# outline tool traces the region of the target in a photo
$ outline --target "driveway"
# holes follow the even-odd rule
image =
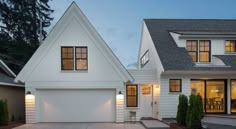
[[[14,128],[15,129],[146,129],[138,122],[136,123],[43,123],[31,124],[27,124]]]

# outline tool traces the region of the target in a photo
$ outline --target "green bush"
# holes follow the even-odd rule
[[[201,101],[197,95],[190,95],[189,102],[189,106],[188,108],[186,120],[186,124],[188,129],[201,129],[202,127],[201,120],[203,116],[203,114],[201,110],[200,112],[200,107],[202,110],[202,104],[200,104]]]
[[[8,125],[9,121],[9,115],[8,108],[8,104],[7,100],[0,100],[0,125]]]
[[[186,117],[188,105],[188,100],[187,96],[183,95],[179,95],[179,101],[177,114],[176,119],[178,124],[181,125],[185,126],[186,124]]]
[[[3,116],[4,118],[3,111],[3,102],[4,101],[0,100],[0,125],[3,125]]]
[[[198,101],[197,105],[199,105],[196,107],[200,108],[197,110],[199,110],[199,114],[202,120],[203,116],[204,118],[203,105],[202,98],[198,93],[197,98],[197,103]]]
[[[14,122],[15,121],[15,117],[12,113],[11,117],[11,121]]]

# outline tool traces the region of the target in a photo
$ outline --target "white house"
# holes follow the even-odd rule
[[[26,96],[26,123],[49,122],[121,122],[133,120],[138,121],[143,118],[153,118],[157,119],[172,118],[176,116],[177,107],[179,94],[198,94],[202,95],[204,102],[204,108],[207,113],[221,113],[230,114],[236,111],[235,105],[230,103],[236,103],[236,80],[236,61],[235,49],[236,31],[236,20],[184,20],[146,19],[143,23],[138,65],[138,69],[126,70],[125,68],[100,36],[76,4],[73,2],[32,57],[17,76],[15,81],[25,82]]]

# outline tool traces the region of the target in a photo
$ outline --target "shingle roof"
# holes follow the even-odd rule
[[[177,45],[171,36],[169,32],[180,32],[189,31],[217,33],[225,33],[223,32],[232,33],[236,33],[236,20],[217,20],[211,19],[213,20],[207,19],[145,19],[144,21],[148,29],[151,36],[164,68],[164,70],[228,70],[236,70],[236,55],[212,55],[219,58],[227,65],[232,66],[230,67],[196,67],[194,63],[192,61],[185,48],[178,47]]]

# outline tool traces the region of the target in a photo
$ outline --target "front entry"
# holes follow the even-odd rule
[[[142,117],[148,117],[146,118],[151,117],[152,117],[153,105],[152,89],[152,85],[142,85],[141,88],[141,111]]]

